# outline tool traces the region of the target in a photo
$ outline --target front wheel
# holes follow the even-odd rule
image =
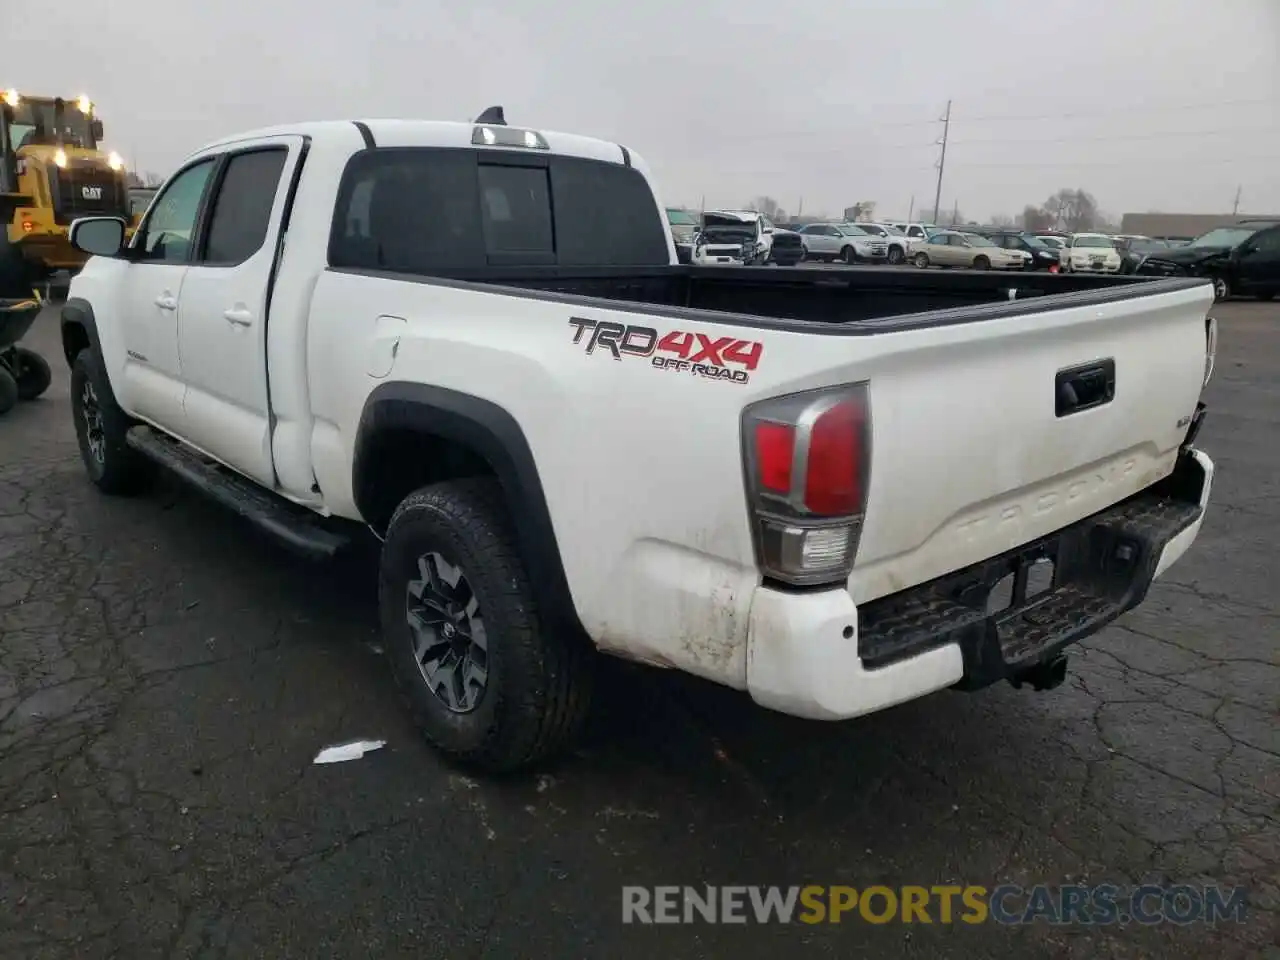
[[[14,347],[9,360],[10,372],[17,385],[19,399],[26,401],[34,400],[43,394],[51,384],[52,376],[49,364],[43,357],[31,350],[21,347]]]
[[[973,264],[974,269],[983,271],[991,269],[991,263],[988,257],[981,255],[974,259]]]
[[[923,269],[929,267],[930,263],[928,255],[922,252],[915,254],[913,261],[915,267]]]
[[[83,349],[72,364],[70,390],[73,419],[82,460],[90,479],[99,490],[110,495],[130,495],[144,490],[155,476],[156,464],[128,445],[125,435],[131,423],[117,403],[99,359],[92,349]]]
[[[1215,301],[1223,301],[1228,299],[1232,293],[1229,281],[1224,277],[1219,276],[1213,278],[1213,284]]]
[[[888,262],[893,265],[898,265],[903,263],[906,259],[905,252],[899,247],[895,245],[890,247],[888,251]]]
[[[396,510],[388,527],[380,567],[379,594],[381,628],[395,678],[421,732],[434,747],[456,759],[490,771],[507,771],[529,766],[567,747],[578,731],[587,713],[593,670],[593,651],[585,638],[553,633],[542,625],[499,483],[475,477],[423,487],[405,499]]]
[[[853,264],[856,262],[857,258],[856,252],[852,246],[846,246],[841,249],[840,256],[840,260],[846,264]]]

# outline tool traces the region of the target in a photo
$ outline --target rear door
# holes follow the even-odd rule
[[[304,138],[294,135],[265,139],[225,154],[220,164],[196,256],[185,279],[178,324],[179,342],[187,388],[185,403],[187,441],[266,486],[275,486],[270,433],[270,408],[266,362],[268,291],[280,247],[279,240],[292,176],[302,157]]]
[[[1239,291],[1243,293],[1263,293],[1280,291],[1280,227],[1263,231],[1255,235],[1246,245],[1239,257],[1238,269]]]

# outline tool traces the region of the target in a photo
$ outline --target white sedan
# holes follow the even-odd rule
[[[1103,234],[1089,233],[1079,233],[1071,235],[1059,253],[1061,269],[1068,272],[1094,272],[1117,273],[1121,270],[1122,258],[1111,237]]]

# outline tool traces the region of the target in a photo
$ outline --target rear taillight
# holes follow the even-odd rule
[[[743,413],[743,440],[749,502],[758,561],[765,575],[791,584],[806,586],[844,581],[852,569],[862,525],[870,463],[870,416],[866,383],[772,398],[749,406]]]

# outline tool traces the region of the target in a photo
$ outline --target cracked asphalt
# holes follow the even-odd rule
[[[45,314],[29,341],[56,365],[53,390],[0,420],[0,957],[707,957],[1280,957],[1280,609],[1276,557],[1280,520],[1280,303],[1221,306],[1221,350],[1202,444],[1219,464],[1213,506],[1194,551],[1153,589],[1145,605],[1076,651],[1067,685],[1046,695],[1000,686],[976,695],[947,692],[852,723],[822,726],[766,713],[734,694],[687,678],[619,666],[609,671],[582,750],[541,774],[490,783],[448,768],[412,732],[375,645],[374,575],[364,558],[324,567],[298,561],[172,480],[144,500],[108,500],[93,493],[77,458],[54,314]],[[622,885],[749,884],[1140,883],[1244,884],[1251,899],[1245,924],[1082,927],[969,925],[623,926]],[[385,738],[387,748],[350,763],[313,766],[319,748],[354,737]]]

